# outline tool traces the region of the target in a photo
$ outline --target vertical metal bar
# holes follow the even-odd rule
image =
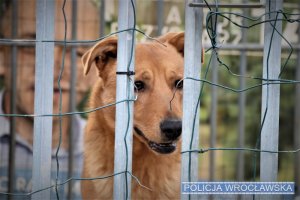
[[[36,55],[35,78],[35,114],[49,114],[53,112],[53,77],[54,55],[54,43],[45,43],[40,40],[54,40],[54,7],[55,1],[41,0],[36,0],[36,37],[37,41],[36,46]],[[33,156],[33,192],[50,186],[51,182],[51,158],[52,136],[52,117],[36,117],[34,120],[34,133]],[[32,195],[33,200],[45,199],[44,200],[50,199],[50,190],[45,190]]]
[[[211,107],[210,126],[211,129],[210,134],[210,147],[212,148],[216,147],[217,123],[217,110],[218,106],[217,105],[218,101],[218,97],[217,93],[218,89],[217,87],[211,87]],[[216,171],[215,165],[216,167],[215,158],[215,151],[210,151],[209,156],[209,180],[214,182],[215,178],[215,169]],[[218,67],[217,56],[215,52],[213,50],[212,55],[212,59],[211,63],[212,67],[212,82],[216,84],[218,83]],[[215,22],[215,18],[216,18],[214,15],[212,24],[216,23]],[[214,195],[210,195],[210,199],[214,199]]]
[[[244,147],[245,129],[245,113],[246,97],[246,93],[243,92],[239,94],[238,103],[239,103],[238,130],[238,145],[239,149]],[[245,78],[243,77],[246,73],[247,63],[247,57],[246,50],[242,50],[240,56],[240,75],[242,75],[239,80],[240,89],[246,88],[245,87]],[[237,160],[237,180],[240,181],[244,180],[244,152],[242,151],[238,151]],[[241,29],[241,41],[243,45],[247,42],[247,38],[246,29]],[[242,24],[246,26],[246,20],[244,17],[242,20]],[[248,15],[249,11],[248,13],[244,7],[243,12],[244,15]],[[243,3],[246,3],[246,0],[243,0]]]
[[[300,117],[300,104],[299,106],[300,98],[300,85],[298,84],[296,84],[295,99],[295,106],[294,125],[294,149],[296,149],[300,148],[300,125],[299,121]],[[298,186],[298,190],[296,192],[296,196],[300,196],[300,152],[299,152],[295,154],[294,160],[294,164],[295,182],[296,186]],[[300,80],[300,50],[297,51],[296,80]],[[298,32],[298,42],[300,42],[300,32]]]
[[[128,101],[117,105],[116,106],[115,140],[115,163],[119,163],[114,166],[114,173],[125,172],[114,177],[114,199],[118,200],[123,199],[131,199],[131,176],[127,172],[132,172],[132,137],[133,115],[133,101]],[[117,67],[117,71],[123,72],[129,70],[134,71],[134,40],[135,35],[134,31],[126,31],[118,35],[118,51],[117,58],[118,62]],[[122,30],[134,27],[133,7],[130,0],[119,0],[118,30]],[[127,99],[132,99],[134,95],[133,78],[125,75],[117,75],[116,101]],[[133,58],[129,67],[128,65],[130,61],[131,53]]]
[[[265,85],[262,89],[262,124],[265,119],[262,129],[261,136],[261,150],[278,151],[279,133],[279,111],[280,89],[280,85]],[[276,20],[276,21],[265,24],[264,35],[264,47],[263,70],[263,78],[268,79],[278,79],[280,71],[281,65],[281,38],[279,34],[274,30],[274,26],[278,32],[282,33],[282,24],[280,20]],[[265,153],[261,153],[260,170],[260,177],[261,181],[277,181],[278,165],[278,154]],[[266,20],[280,18],[275,12],[271,14],[270,12],[282,9],[282,0],[278,0],[274,1],[266,1],[266,13],[270,14],[266,14]],[[271,195],[263,195],[260,199],[276,199],[280,197]],[[267,80],[262,82],[267,83]]]
[[[211,108],[210,125],[211,129],[210,134],[210,146],[211,148],[216,147],[216,143],[217,125],[217,107],[218,97],[217,93],[218,89],[217,87],[211,87]],[[212,62],[211,60],[212,68],[212,82],[216,84],[218,83],[218,67],[217,56],[215,52],[213,50],[212,55]],[[210,181],[214,181],[215,177],[215,153],[216,152],[212,151],[208,154],[210,155],[209,162],[209,169],[210,167],[209,175],[209,179]],[[212,16],[212,24],[216,24],[216,16]],[[217,34],[218,30],[216,30]]]
[[[10,136],[9,157],[9,170],[8,191],[9,193],[13,193],[14,189],[15,179],[15,154],[16,132],[16,118],[11,116],[10,121]],[[11,101],[10,106],[10,113],[16,113],[16,93],[17,85],[16,87],[17,77],[17,46],[13,44],[11,51],[11,67],[12,65],[11,72],[11,86],[10,97]],[[18,4],[17,0],[13,0],[12,3],[12,38],[17,38],[18,31],[17,26],[18,28]],[[9,195],[9,199],[13,199],[13,197]]]
[[[184,77],[193,77],[199,79],[201,70],[201,60],[202,32],[203,10],[202,8],[194,8],[187,6],[192,2],[202,2],[202,0],[185,0],[185,43],[184,50],[185,54],[184,61]],[[183,93],[183,118],[182,147],[182,151],[186,151],[199,148],[199,114],[200,110],[197,106],[198,100],[200,93],[200,82],[189,80],[185,80],[184,84]],[[198,153],[186,153],[182,155],[181,164],[182,162],[181,173],[181,182],[198,181]],[[181,194],[181,199],[194,199],[198,197],[194,196]]]
[[[238,127],[238,146],[239,148],[243,148],[245,144],[245,120],[246,98],[246,93],[243,92],[239,94],[238,101],[239,106]],[[240,66],[239,71],[240,75],[242,75],[239,79],[239,83],[240,87],[238,88],[242,89],[246,87],[244,75],[245,76],[246,75],[247,61],[247,54],[246,50],[241,50],[240,59]],[[245,163],[244,152],[242,151],[238,151],[237,157],[236,168],[237,166],[236,172],[237,172],[236,176],[238,181],[243,181],[244,179],[244,173]],[[241,41],[244,45],[247,41],[247,33],[246,29],[241,29]],[[249,14],[249,10],[248,10],[244,8],[243,11],[243,15],[247,15]],[[246,26],[246,20],[244,17],[242,20],[242,24]],[[239,200],[246,196],[238,195],[237,199]],[[243,4],[247,2],[247,0],[243,0]]]
[[[76,109],[76,91],[77,69],[77,56],[76,52],[77,48],[78,47],[72,46],[71,53],[71,75],[70,86],[69,111],[73,113]],[[70,116],[68,142],[69,143],[69,147],[68,152],[69,150],[68,165],[68,177],[72,177],[73,175],[73,158],[74,160],[73,153],[74,149],[73,147],[74,141],[73,143],[74,138],[73,134],[75,130],[75,120],[75,116],[73,115],[71,116]],[[72,23],[72,40],[76,40],[77,38],[77,0],[72,0],[72,19],[71,17]],[[68,199],[71,200],[72,198],[72,186],[73,186],[72,182],[69,182],[68,187]]]
[[[217,87],[212,87],[211,90],[211,108],[210,125],[211,129],[210,138],[210,146],[211,148],[216,147],[216,143],[217,123],[217,97],[218,99],[217,91]],[[213,151],[211,151],[209,155],[210,155],[209,168],[210,168],[209,175],[209,180],[212,181],[215,179],[215,152]],[[213,66],[212,71],[212,82],[216,84],[218,83],[218,66],[216,55],[213,51],[212,66]]]
[[[157,9],[158,7],[157,12],[157,34],[158,36],[162,34],[162,31],[164,23],[164,1],[162,0],[158,0],[157,3]]]
[[[99,13],[100,17],[99,15],[100,19],[100,27],[99,34],[100,32],[100,37],[103,37],[105,34],[105,0],[101,0],[100,11]]]

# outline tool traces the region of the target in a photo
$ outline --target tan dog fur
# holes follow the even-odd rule
[[[183,78],[183,65],[184,33],[170,33],[158,38],[164,45],[155,41],[137,44],[135,56],[135,81],[143,81],[145,84],[145,89],[137,93],[138,98],[134,104],[134,126],[137,126],[149,139],[158,143],[163,142],[160,131],[159,125],[161,121],[167,118],[176,118],[181,119],[182,115],[182,89],[178,89],[172,102],[172,109],[170,109],[170,103],[176,86],[175,82]],[[142,187],[132,178],[132,199],[180,199],[180,160],[181,140],[178,141],[176,149],[173,153],[167,154],[160,154],[149,148],[147,143],[134,130],[133,137],[133,160],[132,167],[133,173],[140,181],[144,185],[151,188],[152,192]],[[85,132],[84,147],[84,164],[83,177],[88,178],[104,176],[113,174],[114,164],[114,141],[115,107],[113,106],[90,114]],[[97,67],[99,79],[93,88],[90,100],[90,107],[94,108],[115,102],[116,78],[116,68],[117,38],[115,37],[110,37],[97,44],[87,52],[82,58],[86,75],[94,64]],[[82,191],[83,199],[113,199],[113,177],[108,179],[88,181],[82,181]]]

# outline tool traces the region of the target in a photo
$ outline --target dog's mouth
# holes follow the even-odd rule
[[[142,137],[147,143],[150,148],[151,149],[158,153],[163,154],[168,154],[174,152],[176,149],[176,144],[175,142],[161,143],[157,143],[148,139],[141,130],[136,127],[134,127],[134,129],[138,135]]]

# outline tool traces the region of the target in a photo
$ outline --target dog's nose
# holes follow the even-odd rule
[[[174,140],[178,138],[181,134],[182,130],[182,121],[180,120],[168,119],[161,122],[160,127],[160,128],[166,139],[170,140]]]

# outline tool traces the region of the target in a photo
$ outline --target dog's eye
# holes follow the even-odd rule
[[[135,92],[141,91],[145,89],[145,85],[144,82],[140,81],[135,81]]]
[[[181,80],[176,80],[175,83],[175,88],[180,89],[184,88],[183,87],[183,80],[179,79]]]

